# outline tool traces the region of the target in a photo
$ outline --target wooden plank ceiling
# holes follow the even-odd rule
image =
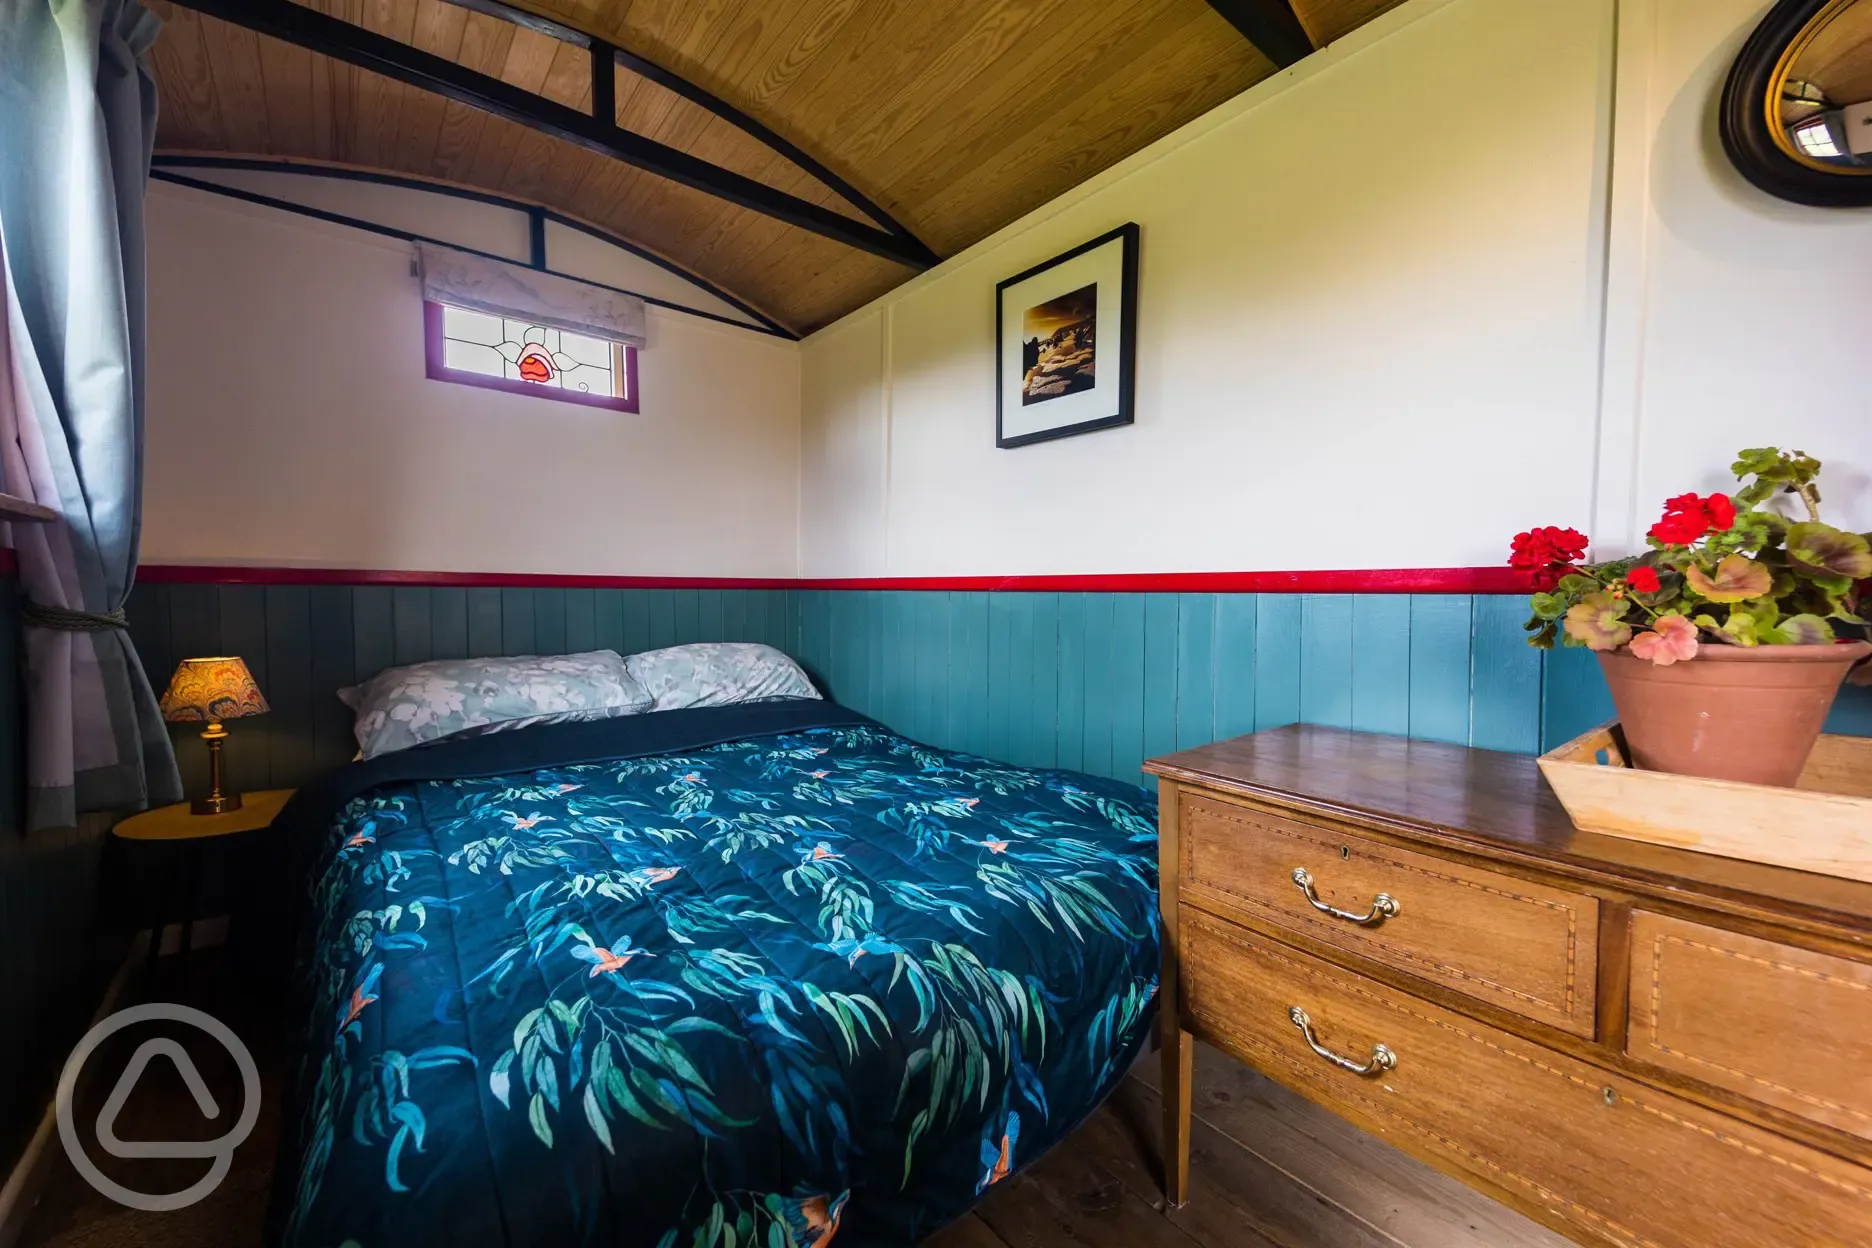
[[[942,256],[953,254],[1273,73],[1275,67],[1204,0],[531,0],[523,6],[600,36],[696,84],[759,120],[867,195]],[[367,167],[473,187],[544,205],[616,233],[733,293],[801,334],[822,326],[909,278],[910,269],[433,94],[160,0],[147,0],[168,22],[152,56],[162,101],[157,145],[161,152],[237,154]],[[441,0],[310,0],[310,6],[578,109],[591,106],[590,60],[585,50]],[[862,221],[865,215],[792,163],[698,105],[621,68],[617,72],[617,124]],[[1294,7],[1315,44],[1323,47],[1400,0],[1297,0]]]

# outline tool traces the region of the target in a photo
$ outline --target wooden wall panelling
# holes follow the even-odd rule
[[[950,690],[949,715],[953,733],[960,747],[976,754],[986,751],[989,745],[990,715],[988,645],[991,595],[980,591],[957,591],[949,594],[950,634],[945,665],[961,679]],[[870,661],[874,687],[880,686],[893,660],[881,637],[871,638]],[[867,595],[867,605],[874,611],[881,611],[889,593],[873,591]]]
[[[308,595],[311,638],[313,771],[341,764],[356,751],[351,712],[332,692],[356,682],[357,672],[353,633],[349,627],[354,607],[352,586],[311,586]],[[486,597],[497,591],[469,589],[468,653],[498,653],[498,600]],[[490,629],[487,606],[495,607]],[[477,605],[475,595],[484,596]]]
[[[1175,748],[1184,748],[1216,739],[1216,681],[1214,677],[1214,662],[1218,595],[1211,594],[1177,595],[1177,646],[1175,658]]]
[[[182,658],[234,653],[245,659],[271,706],[269,714],[232,723],[226,753],[230,782],[243,789],[295,786],[350,759],[355,752],[351,715],[335,691],[367,679],[385,667],[458,656],[574,652],[603,647],[627,653],[688,640],[759,640],[790,652],[796,648],[790,591],[353,585],[238,585],[143,583],[135,587],[128,609],[133,642],[159,694]],[[206,760],[197,725],[170,726],[185,784],[192,794],[206,787]]]
[[[316,708],[315,683],[311,586],[277,586],[263,590],[266,675],[263,691],[274,713],[284,722],[299,726],[299,731],[275,734],[268,748],[269,782],[274,771],[284,775],[311,775],[320,770],[317,757]]]
[[[1214,596],[1213,650],[1196,658],[1209,664],[1207,669],[1194,674],[1213,688],[1213,733],[1202,741],[1227,738],[1256,730],[1257,641],[1259,634],[1259,594],[1220,594]],[[1193,735],[1179,740],[1183,747],[1201,742]],[[1199,600],[1195,609],[1205,609]]]
[[[1344,594],[1309,595],[1300,600],[1300,697],[1299,718],[1305,722],[1344,728],[1353,726],[1353,671],[1352,597]]]
[[[1471,677],[1470,652],[1474,626],[1474,599],[1467,595],[1411,595],[1408,618],[1409,640],[1409,678],[1407,735],[1424,739],[1466,744],[1469,740],[1471,714],[1468,693]]]
[[[1357,730],[1398,735],[1410,734],[1411,642],[1410,597],[1402,595],[1359,595],[1352,598],[1351,680],[1352,712],[1349,726]]]
[[[1517,595],[1178,594],[803,590],[800,653],[837,699],[911,736],[939,745],[1029,764],[1135,779],[1142,758],[1291,722],[1321,723],[1526,753],[1547,749],[1612,716],[1608,699],[1590,653],[1565,650],[1543,654],[1525,645],[1525,600]],[[1829,730],[1872,732],[1872,690],[1846,690]]]
[[[674,589],[140,584],[130,603],[131,634],[158,691],[183,657],[236,652],[248,661],[275,711],[232,726],[229,773],[243,787],[296,784],[351,757],[350,714],[331,693],[391,665],[464,655],[572,652],[603,646],[628,653],[694,640],[764,641],[798,657],[834,698],[916,739],[1017,763],[1137,779],[1145,757],[1291,722],[1323,723],[1528,753],[1558,744],[1612,715],[1597,664],[1586,651],[1531,651],[1520,628],[1526,603],[1517,595],[1425,595]],[[1828,730],[1872,734],[1872,689],[1845,690]],[[198,729],[173,729],[185,781],[195,792],[207,779]]]
[[[1113,612],[1111,687],[1113,713],[1111,719],[1111,773],[1121,775],[1140,773],[1144,757],[1143,744],[1145,648],[1147,640],[1144,630],[1144,594],[1114,595]]]
[[[1299,721],[1302,711],[1303,645],[1301,635],[1304,602],[1299,595],[1262,594],[1255,597],[1256,619],[1254,729],[1258,730]]]
[[[1541,652],[1529,647],[1523,624],[1530,612],[1525,598],[1509,595],[1481,595],[1474,599],[1472,669],[1471,677],[1472,705],[1470,744],[1485,748],[1531,753],[1540,752]]]

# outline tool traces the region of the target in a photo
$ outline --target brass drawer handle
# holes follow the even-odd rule
[[[1291,878],[1313,908],[1328,915],[1357,925],[1374,926],[1398,915],[1401,908],[1399,902],[1386,892],[1377,894],[1369,911],[1362,915],[1333,907],[1321,901],[1314,889],[1314,882],[1308,871],[1298,867],[1293,870]]]
[[[1375,1076],[1393,1070],[1397,1064],[1396,1054],[1382,1043],[1374,1045],[1369,1062],[1361,1064],[1332,1051],[1319,1043],[1312,1034],[1310,1017],[1300,1006],[1292,1006],[1289,1012],[1290,1019],[1300,1031],[1312,1051],[1342,1069],[1363,1077]]]

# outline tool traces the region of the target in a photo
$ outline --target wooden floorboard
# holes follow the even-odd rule
[[[971,1212],[942,1231],[924,1241],[921,1248],[1007,1248],[1006,1242],[975,1213]]]
[[[1338,1205],[1199,1118],[1193,1122],[1192,1157],[1193,1197],[1183,1208],[1168,1211],[1168,1220],[1202,1245],[1271,1244],[1286,1248],[1309,1248],[1327,1244],[1339,1248],[1400,1248],[1399,1242]],[[1101,1161],[1124,1174],[1128,1183],[1142,1186],[1161,1208],[1158,1150],[1153,1131],[1161,1116],[1156,1092],[1133,1079],[1074,1138],[1073,1144],[1099,1152]]]
[[[1407,1155],[1379,1137],[1366,1132],[1208,1046],[1197,1045],[1192,1101],[1197,1119],[1234,1145],[1380,1233],[1386,1242],[1416,1248],[1564,1248],[1570,1241]],[[1204,1200],[1206,1181],[1232,1196],[1232,1172],[1212,1174],[1193,1161],[1192,1209]],[[1140,1062],[1133,1070],[1134,1080],[1154,1091],[1158,1073],[1154,1062]],[[1226,1158],[1229,1149],[1221,1148],[1214,1155]]]
[[[977,1209],[978,1216],[1011,1248],[1199,1248],[1197,1243],[1103,1165],[1095,1150],[1076,1135],[992,1191]],[[1241,1248],[1265,1248],[1254,1240],[1237,1241]]]

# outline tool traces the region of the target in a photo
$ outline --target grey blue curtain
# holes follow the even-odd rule
[[[0,264],[5,276],[5,325],[0,340],[0,486],[55,510],[62,522],[12,525],[26,607],[28,827],[70,825],[79,812],[131,808],[180,800],[180,779],[153,692],[122,623],[122,609],[132,584],[140,535],[144,368],[144,201],[156,122],[155,88],[144,58],[161,24],[134,0],[0,0]]]

